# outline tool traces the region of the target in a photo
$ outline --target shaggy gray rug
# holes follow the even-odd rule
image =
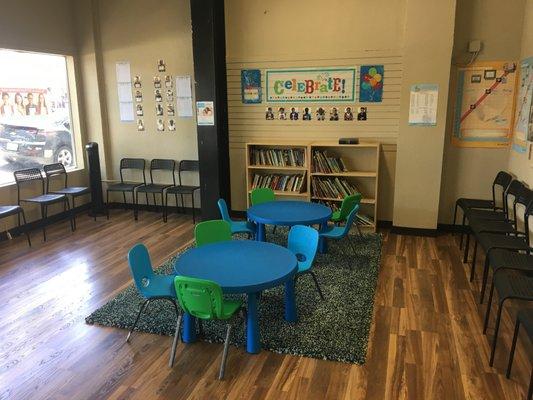
[[[381,243],[381,236],[377,234],[366,234],[362,237],[351,236],[357,252],[354,256],[348,243],[330,241],[327,254],[318,254],[313,269],[318,279],[326,300],[321,300],[310,275],[299,276],[296,287],[296,297],[298,312],[298,323],[289,323],[284,320],[283,286],[266,291],[262,295],[259,308],[261,340],[262,348],[275,352],[350,363],[361,364],[365,362],[369,334],[373,310],[374,295],[379,270]],[[132,284],[113,299],[86,318],[86,323],[129,329],[134,321],[140,305],[143,300]],[[173,337],[176,323],[175,311],[169,301],[155,301],[149,305],[141,317],[136,330]],[[204,336],[200,339],[210,342],[223,342],[225,334],[225,324],[215,321],[203,321]],[[243,321],[237,319],[231,340],[234,345],[243,347],[245,342]],[[285,246],[288,230],[278,229],[274,235],[269,231],[268,240]],[[156,273],[172,273],[174,256],[157,269]]]

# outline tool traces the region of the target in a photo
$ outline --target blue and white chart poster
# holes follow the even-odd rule
[[[200,126],[210,125],[214,125],[214,101],[196,101],[197,111],[197,125]]]
[[[241,87],[242,103],[249,104],[254,104],[262,102],[261,75],[261,71],[258,69],[251,69],[247,70],[241,70]]]
[[[438,97],[438,84],[416,84],[411,86],[410,96],[409,125],[424,126],[436,126]]]

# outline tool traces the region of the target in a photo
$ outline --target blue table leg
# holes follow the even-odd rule
[[[257,223],[257,227],[256,238],[257,241],[262,241],[262,242],[266,241],[265,224],[259,223]]]
[[[183,316],[182,339],[184,343],[191,343],[196,341],[196,318],[187,313],[184,313]]]
[[[327,252],[327,239],[321,236],[319,239],[318,247],[318,251],[322,254],[328,253]],[[328,225],[327,226],[327,222],[323,223],[320,226],[319,232],[322,232],[326,230]]]
[[[285,320],[289,322],[297,322],[297,313],[295,297],[295,292],[294,277],[291,276],[285,283]]]
[[[260,344],[259,320],[258,315],[258,301],[259,293],[249,293],[247,296],[247,312],[246,335],[246,344],[248,353],[259,353],[261,349]]]

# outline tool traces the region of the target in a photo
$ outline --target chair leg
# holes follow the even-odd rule
[[[488,277],[490,261],[489,263],[489,254],[490,250],[488,250],[485,257],[484,267],[483,274],[481,291],[480,296],[480,304],[483,304],[487,281]]]
[[[181,333],[180,332],[182,315],[178,315],[175,333],[171,350],[169,362],[169,367],[172,368],[174,364],[176,349],[178,341],[179,338]]]
[[[502,299],[499,303],[497,313],[497,317],[495,326],[495,330],[494,334],[493,339],[489,364],[492,368],[494,362],[495,354],[500,323],[501,321],[501,316],[503,309],[503,304],[505,300],[506,299]]]
[[[180,212],[179,207],[178,196],[176,192],[175,194],[175,198],[176,210],[179,215]]]
[[[75,228],[75,226],[73,220],[73,211],[70,207],[70,204],[68,200],[68,197],[65,196],[64,204],[68,211],[69,216],[70,214],[70,219],[71,231],[74,232]]]
[[[27,239],[29,247],[31,247],[31,240],[28,227],[27,228],[27,223],[24,210],[22,208],[21,210],[22,218],[24,225],[24,229]],[[19,227],[20,225],[20,216],[19,218]]]
[[[531,372],[529,388],[528,389],[527,400],[532,400],[533,394],[533,367]]]
[[[484,323],[483,332],[485,335],[488,327],[488,322],[490,317],[490,313],[491,309],[493,296],[494,290],[494,281],[492,281],[489,293],[489,297],[487,307]]]
[[[126,339],[126,342],[129,342],[131,335],[135,328],[139,320],[142,313],[148,305],[150,302],[150,300],[148,299],[144,301],[140,308],[134,323],[129,332]]]
[[[355,221],[355,225],[359,235],[361,238],[363,235],[361,229],[358,223],[356,222]]]
[[[186,212],[184,201],[184,199],[183,194],[180,194],[181,202],[182,209],[182,213],[185,214]]]
[[[193,224],[195,224],[195,207],[194,196],[194,192],[192,192],[191,195],[192,212],[193,220]]]
[[[312,271],[309,270],[309,273],[313,279],[317,290],[322,300],[325,300],[325,298],[323,294],[317,279],[316,274]]]
[[[231,328],[232,328],[231,324],[228,324],[227,327],[226,337],[224,345],[223,353],[221,363],[219,375],[219,380],[221,380],[224,378],[225,368],[227,357],[231,332]]]
[[[138,212],[137,208],[138,200],[138,191],[137,193],[134,189],[132,192],[133,206],[134,220],[137,221],[138,219]]]
[[[463,263],[467,263],[468,259],[470,243],[470,235],[468,232],[466,235],[466,242],[464,250],[463,261]]]
[[[520,325],[520,320],[517,318],[515,325],[514,333],[512,341],[512,345],[510,351],[508,365],[506,373],[506,378],[509,379],[510,377],[512,366],[515,351]]]
[[[165,192],[164,196],[163,215],[163,221],[166,222],[168,221],[168,193]],[[162,194],[162,203],[163,201],[163,192]]]
[[[75,231],[77,227],[76,225],[76,221],[75,206],[75,196],[72,196],[72,217],[74,229]]]
[[[126,203],[127,205],[126,194],[123,190],[122,194],[123,192],[123,198],[124,210],[127,210]]]
[[[457,213],[458,209],[458,205],[456,202],[454,212],[454,216],[453,223],[455,229],[456,221]]]
[[[466,216],[463,212],[462,226],[461,228],[460,245],[460,249],[462,249],[463,243],[464,234],[466,221]]]
[[[203,336],[204,332],[202,320],[198,318],[197,317],[198,325],[199,336]]]
[[[470,279],[469,277],[469,279],[472,283],[475,277],[475,270],[476,264],[477,260],[474,259],[476,259],[477,248],[476,246],[477,242],[476,240],[474,255],[471,265]]]
[[[109,190],[107,190],[106,193],[106,217],[108,221],[109,219]],[[96,221],[96,218],[95,219]]]
[[[41,211],[43,227],[43,237],[45,243],[46,241],[46,229],[47,211],[47,207],[46,205],[42,205],[41,207]]]

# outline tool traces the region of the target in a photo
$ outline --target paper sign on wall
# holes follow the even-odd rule
[[[520,153],[526,153],[527,149],[527,141],[533,141],[533,57],[531,57],[520,61],[520,82],[515,113],[513,149]]]
[[[201,126],[210,125],[214,125],[214,101],[196,101],[197,111],[197,125]]]
[[[120,121],[125,122],[130,122],[134,121],[134,113],[131,78],[130,63],[125,61],[121,62],[116,62],[117,91],[119,103],[119,109]]]
[[[410,97],[409,120],[409,125],[430,126],[436,126],[438,95],[438,84],[417,84],[411,86]]]
[[[180,118],[193,116],[192,92],[191,85],[191,76],[176,76],[177,106],[177,111]]]

